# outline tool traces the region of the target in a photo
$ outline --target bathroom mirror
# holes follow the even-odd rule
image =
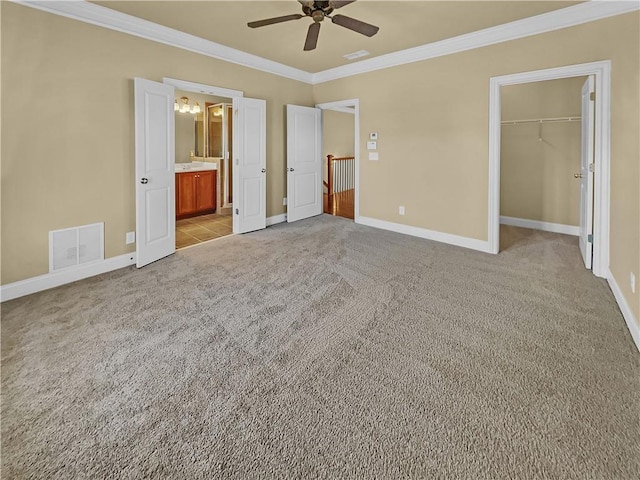
[[[194,153],[196,157],[203,157],[209,155],[205,155],[206,149],[205,124],[204,126],[205,116],[204,112],[200,112],[194,116]]]
[[[224,104],[215,104],[213,105],[207,105],[207,130],[209,142],[208,145],[208,157],[223,158],[224,156],[224,148],[223,133],[224,108]]]

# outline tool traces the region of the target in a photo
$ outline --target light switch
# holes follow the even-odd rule
[[[377,142],[375,141],[368,141],[367,144],[367,149],[370,150],[376,150],[377,148]]]
[[[369,136],[370,138],[370,140],[377,140],[378,138],[378,133],[376,132],[370,132]]]
[[[371,161],[375,161],[379,160],[379,156],[378,152],[369,152],[368,154],[370,162]]]

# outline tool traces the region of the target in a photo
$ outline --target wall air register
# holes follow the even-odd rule
[[[87,225],[52,231],[49,232],[49,273],[71,269],[82,265],[104,260],[104,223],[96,223]]]

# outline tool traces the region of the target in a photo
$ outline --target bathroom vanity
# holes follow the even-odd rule
[[[180,219],[208,213],[212,213],[216,211],[216,206],[217,178],[216,180],[217,166],[215,163],[203,162],[193,162],[185,164],[176,164],[175,184],[176,212],[176,218]]]

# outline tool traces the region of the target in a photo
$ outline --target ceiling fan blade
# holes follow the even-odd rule
[[[372,25],[366,23],[356,19],[342,15],[338,14],[331,17],[332,22],[341,26],[369,37],[371,37],[379,31],[379,27]]]
[[[295,20],[305,17],[305,15],[299,14],[292,14],[289,15],[267,19],[257,21],[249,22],[247,25],[252,28],[256,28],[269,25],[288,21]]]
[[[336,0],[330,0],[329,3],[329,7],[335,9],[341,8],[347,5],[355,2],[357,0],[346,0],[342,1]]]
[[[304,51],[309,51],[315,49],[317,44],[320,28],[321,24],[319,22],[315,22],[310,25],[308,31],[304,47]]]

